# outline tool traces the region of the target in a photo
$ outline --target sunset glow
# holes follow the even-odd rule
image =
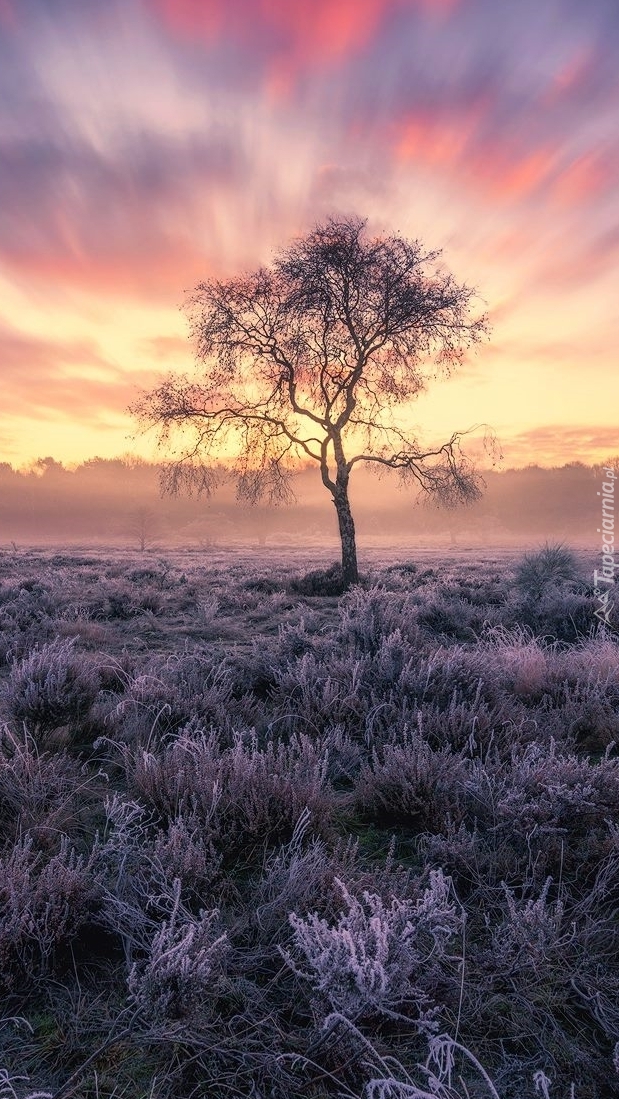
[[[619,263],[618,7],[607,0],[524,0],[516,5],[488,0],[294,0],[0,0],[0,460],[18,465],[47,454],[67,463],[134,450],[152,456],[154,441],[130,438],[135,429],[126,406],[165,372],[191,369],[193,358],[180,305],[197,280],[215,274],[229,275],[270,260],[272,252],[331,213],[367,215],[372,231],[394,230],[440,249],[458,279],[477,287],[491,317],[492,338],[456,377],[438,384],[415,403],[411,420],[429,440],[483,421],[496,429],[508,465],[600,460],[617,451],[616,411],[619,406],[617,278]]]

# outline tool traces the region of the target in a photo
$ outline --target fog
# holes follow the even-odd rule
[[[294,478],[295,503],[286,507],[249,506],[236,502],[233,478],[228,477],[210,498],[161,496],[158,467],[129,457],[115,460],[92,459],[70,471],[51,458],[43,458],[26,470],[16,470],[6,463],[0,465],[0,545],[75,543],[133,546],[144,550],[168,546],[211,546],[236,541],[275,544],[336,540],[337,532],[334,509],[314,467],[299,473]],[[439,540],[448,544],[507,543],[550,538],[591,545],[596,539],[602,469],[575,462],[558,468],[529,467],[522,469],[490,470],[483,473],[486,486],[482,499],[473,506],[448,511],[417,497],[412,489],[402,487],[394,475],[380,477],[359,469],[351,480],[351,496],[359,538],[382,543]]]

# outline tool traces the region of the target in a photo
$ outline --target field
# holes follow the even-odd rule
[[[240,545],[201,553],[32,549],[0,553],[0,1035],[0,1099],[198,1099],[204,1097],[395,1099],[606,1099],[619,1091],[619,643],[595,618],[591,562],[558,547],[530,554],[508,549],[365,549],[362,584],[341,596],[326,569],[335,554],[297,548],[254,551]]]

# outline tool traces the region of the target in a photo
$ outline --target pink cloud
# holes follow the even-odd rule
[[[408,117],[396,127],[394,150],[396,161],[450,170],[473,189],[482,192],[498,203],[518,201],[527,198],[539,190],[553,178],[559,162],[560,147],[550,141],[530,148],[517,138],[488,136],[484,131],[492,112],[493,104],[488,96],[481,96],[466,108],[420,112]]]
[[[553,75],[545,97],[545,104],[551,105],[570,98],[580,92],[585,88],[595,71],[597,57],[592,47],[585,46],[577,49],[568,60],[561,65]]]
[[[203,254],[180,242],[176,245],[156,247],[156,243],[148,249],[120,249],[109,255],[63,251],[53,251],[31,249],[23,253],[4,251],[3,261],[17,275],[26,280],[54,286],[63,286],[115,298],[130,298],[179,304],[184,295],[200,280],[214,274]]]
[[[135,396],[136,388],[144,379],[140,372],[114,366],[102,358],[94,344],[83,341],[52,341],[30,336],[6,328],[0,330],[0,356],[3,366],[3,418],[24,416],[37,421],[47,421],[50,417],[65,416],[93,426],[105,425],[111,417],[116,418]],[[96,368],[96,374],[89,374],[89,368]]]
[[[263,52],[266,62],[266,89],[274,97],[283,97],[301,74],[355,55],[370,43],[383,22],[392,14],[407,7],[429,17],[449,15],[459,4],[461,0],[294,0],[255,0],[234,4],[224,0],[151,0],[153,9],[170,33],[183,39],[198,40],[211,44],[221,38],[228,38]]]
[[[591,151],[577,158],[561,171],[554,182],[552,192],[559,204],[570,207],[589,202],[604,192],[614,187],[617,176],[617,166],[613,165],[609,157],[596,151]]]
[[[16,12],[11,0],[0,0],[0,23],[6,27],[14,27],[17,23]]]

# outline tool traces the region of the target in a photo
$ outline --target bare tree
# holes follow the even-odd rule
[[[145,506],[139,506],[129,515],[125,533],[138,544],[141,553],[152,547],[155,543],[159,534],[159,522],[154,510]]]
[[[448,504],[475,499],[480,493],[479,477],[459,448],[463,432],[454,432],[444,444],[424,449],[395,416],[402,407],[421,392],[430,376],[459,366],[467,349],[486,334],[486,317],[472,315],[475,291],[461,284],[439,262],[440,252],[427,252],[421,243],[392,235],[367,239],[364,219],[349,217],[328,220],[279,254],[271,266],[235,278],[202,282],[186,304],[201,373],[197,380],[172,376],[131,407],[144,425],[159,427],[161,445],[177,445],[166,468],[164,489],[175,491],[182,487],[208,493],[216,482],[217,460],[233,462],[239,499],[279,501],[290,496],[290,475],[296,461],[315,461],[335,507],[341,540],[343,580],[346,585],[358,580],[355,528],[349,500],[349,481],[354,466],[365,461],[393,470]]]

